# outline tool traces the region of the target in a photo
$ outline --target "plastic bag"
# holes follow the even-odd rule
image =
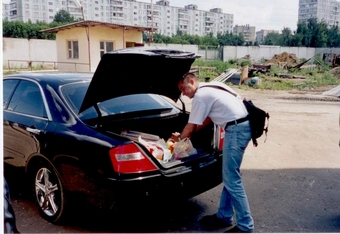
[[[167,145],[163,139],[153,142],[154,141],[146,141],[141,138],[141,136],[139,136],[138,139],[138,141],[146,147],[152,155],[162,163],[165,163],[172,159],[172,155],[170,151],[167,146]]]
[[[197,151],[193,146],[190,139],[189,138],[185,138],[181,140],[180,141],[175,143],[174,146],[174,153],[173,155],[174,159],[178,159],[182,158],[195,154],[197,154]]]

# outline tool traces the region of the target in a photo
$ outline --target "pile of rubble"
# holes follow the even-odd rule
[[[332,69],[331,72],[333,76],[339,79],[340,79],[340,67],[336,67]]]
[[[295,54],[291,53],[283,52],[283,53],[276,55],[271,59],[266,62],[267,65],[272,64],[272,65],[276,65],[280,67],[287,68],[293,67],[301,63],[301,61]]]

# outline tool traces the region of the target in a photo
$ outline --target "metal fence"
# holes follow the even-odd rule
[[[89,65],[89,63],[66,62],[48,61],[28,60],[7,60],[3,65],[3,69],[11,71],[14,70],[22,70],[20,69],[26,70],[28,69],[32,71],[35,70],[58,70],[58,64],[67,64],[72,66],[70,67],[75,67],[73,71],[77,71],[77,66],[80,66]]]

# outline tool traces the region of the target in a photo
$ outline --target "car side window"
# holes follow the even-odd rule
[[[3,83],[3,109],[6,109],[9,102],[10,97],[12,94],[15,88],[19,81],[20,80],[12,79],[10,80],[4,80]]]
[[[39,88],[38,85],[32,82],[22,80],[16,89],[11,99],[9,104],[8,109],[9,110],[20,113],[25,114],[41,117],[47,117],[47,116],[42,96]]]

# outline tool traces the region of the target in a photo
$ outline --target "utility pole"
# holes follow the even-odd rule
[[[79,1],[80,0],[74,0],[75,4],[81,9],[83,19],[84,27],[87,39],[88,49],[88,57],[89,67],[89,71],[91,71],[91,55],[90,42],[89,27],[88,22],[85,21],[84,9],[82,5]]]
[[[151,29],[150,40],[149,38],[151,44],[152,41],[153,43],[153,0],[151,0]]]

